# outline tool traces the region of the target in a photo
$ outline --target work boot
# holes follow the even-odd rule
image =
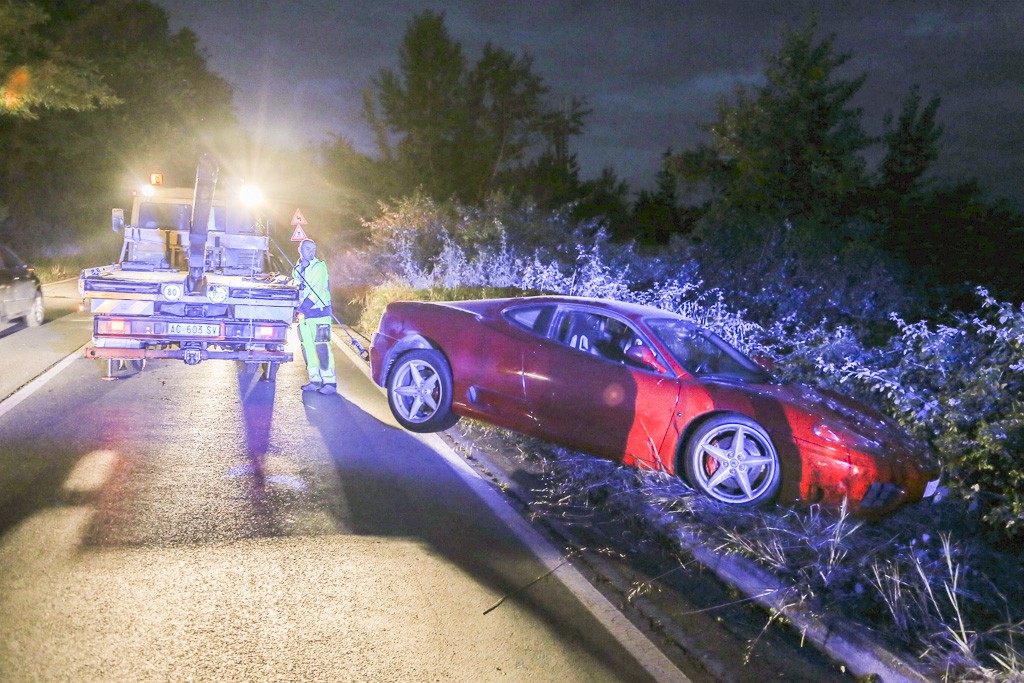
[[[318,389],[319,393],[327,395],[333,394],[337,394],[336,384],[325,384]]]
[[[311,382],[300,387],[302,391],[317,391],[321,386],[319,383]]]

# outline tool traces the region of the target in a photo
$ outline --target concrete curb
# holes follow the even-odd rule
[[[764,607],[784,615],[787,620],[811,642],[836,661],[843,662],[853,674],[859,677],[875,673],[885,682],[927,683],[930,679],[909,658],[890,650],[867,632],[858,629],[854,625],[818,611],[804,602],[794,603],[789,599],[795,591],[794,587],[785,585],[775,576],[746,558],[737,555],[717,553],[690,535],[682,534],[678,536],[681,546],[704,566],[710,569],[721,579]]]

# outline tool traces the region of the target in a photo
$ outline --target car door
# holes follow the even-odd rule
[[[624,352],[628,344],[649,344],[635,328],[622,319],[604,312],[573,306],[560,307],[547,337],[541,339],[524,354],[524,378],[526,398],[536,418],[541,435],[571,447],[614,460],[656,468],[662,468],[660,448],[673,417],[680,386],[672,374],[634,366],[626,362]],[[612,324],[617,330],[613,340],[608,330]]]
[[[530,348],[544,332],[553,307],[546,304],[514,305],[501,311],[489,312],[474,322],[475,328],[472,335],[465,335],[461,359],[453,359],[457,374],[456,400],[460,402],[460,412],[489,421],[507,428],[528,433],[536,433],[535,418],[525,400],[523,377],[523,357],[526,349]]]

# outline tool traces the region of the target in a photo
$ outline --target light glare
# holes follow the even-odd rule
[[[251,185],[243,185],[240,190],[240,200],[243,205],[251,207],[261,204],[263,200],[263,196],[261,191],[258,187]]]

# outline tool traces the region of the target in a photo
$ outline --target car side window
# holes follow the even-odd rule
[[[543,336],[547,334],[554,308],[549,305],[536,305],[534,306],[526,306],[510,309],[505,312],[505,316],[516,325],[536,334]]]
[[[562,313],[558,318],[553,337],[556,341],[581,351],[616,362],[625,362],[625,352],[632,346],[642,343],[638,335],[626,324],[612,317],[586,311],[569,310]]]

